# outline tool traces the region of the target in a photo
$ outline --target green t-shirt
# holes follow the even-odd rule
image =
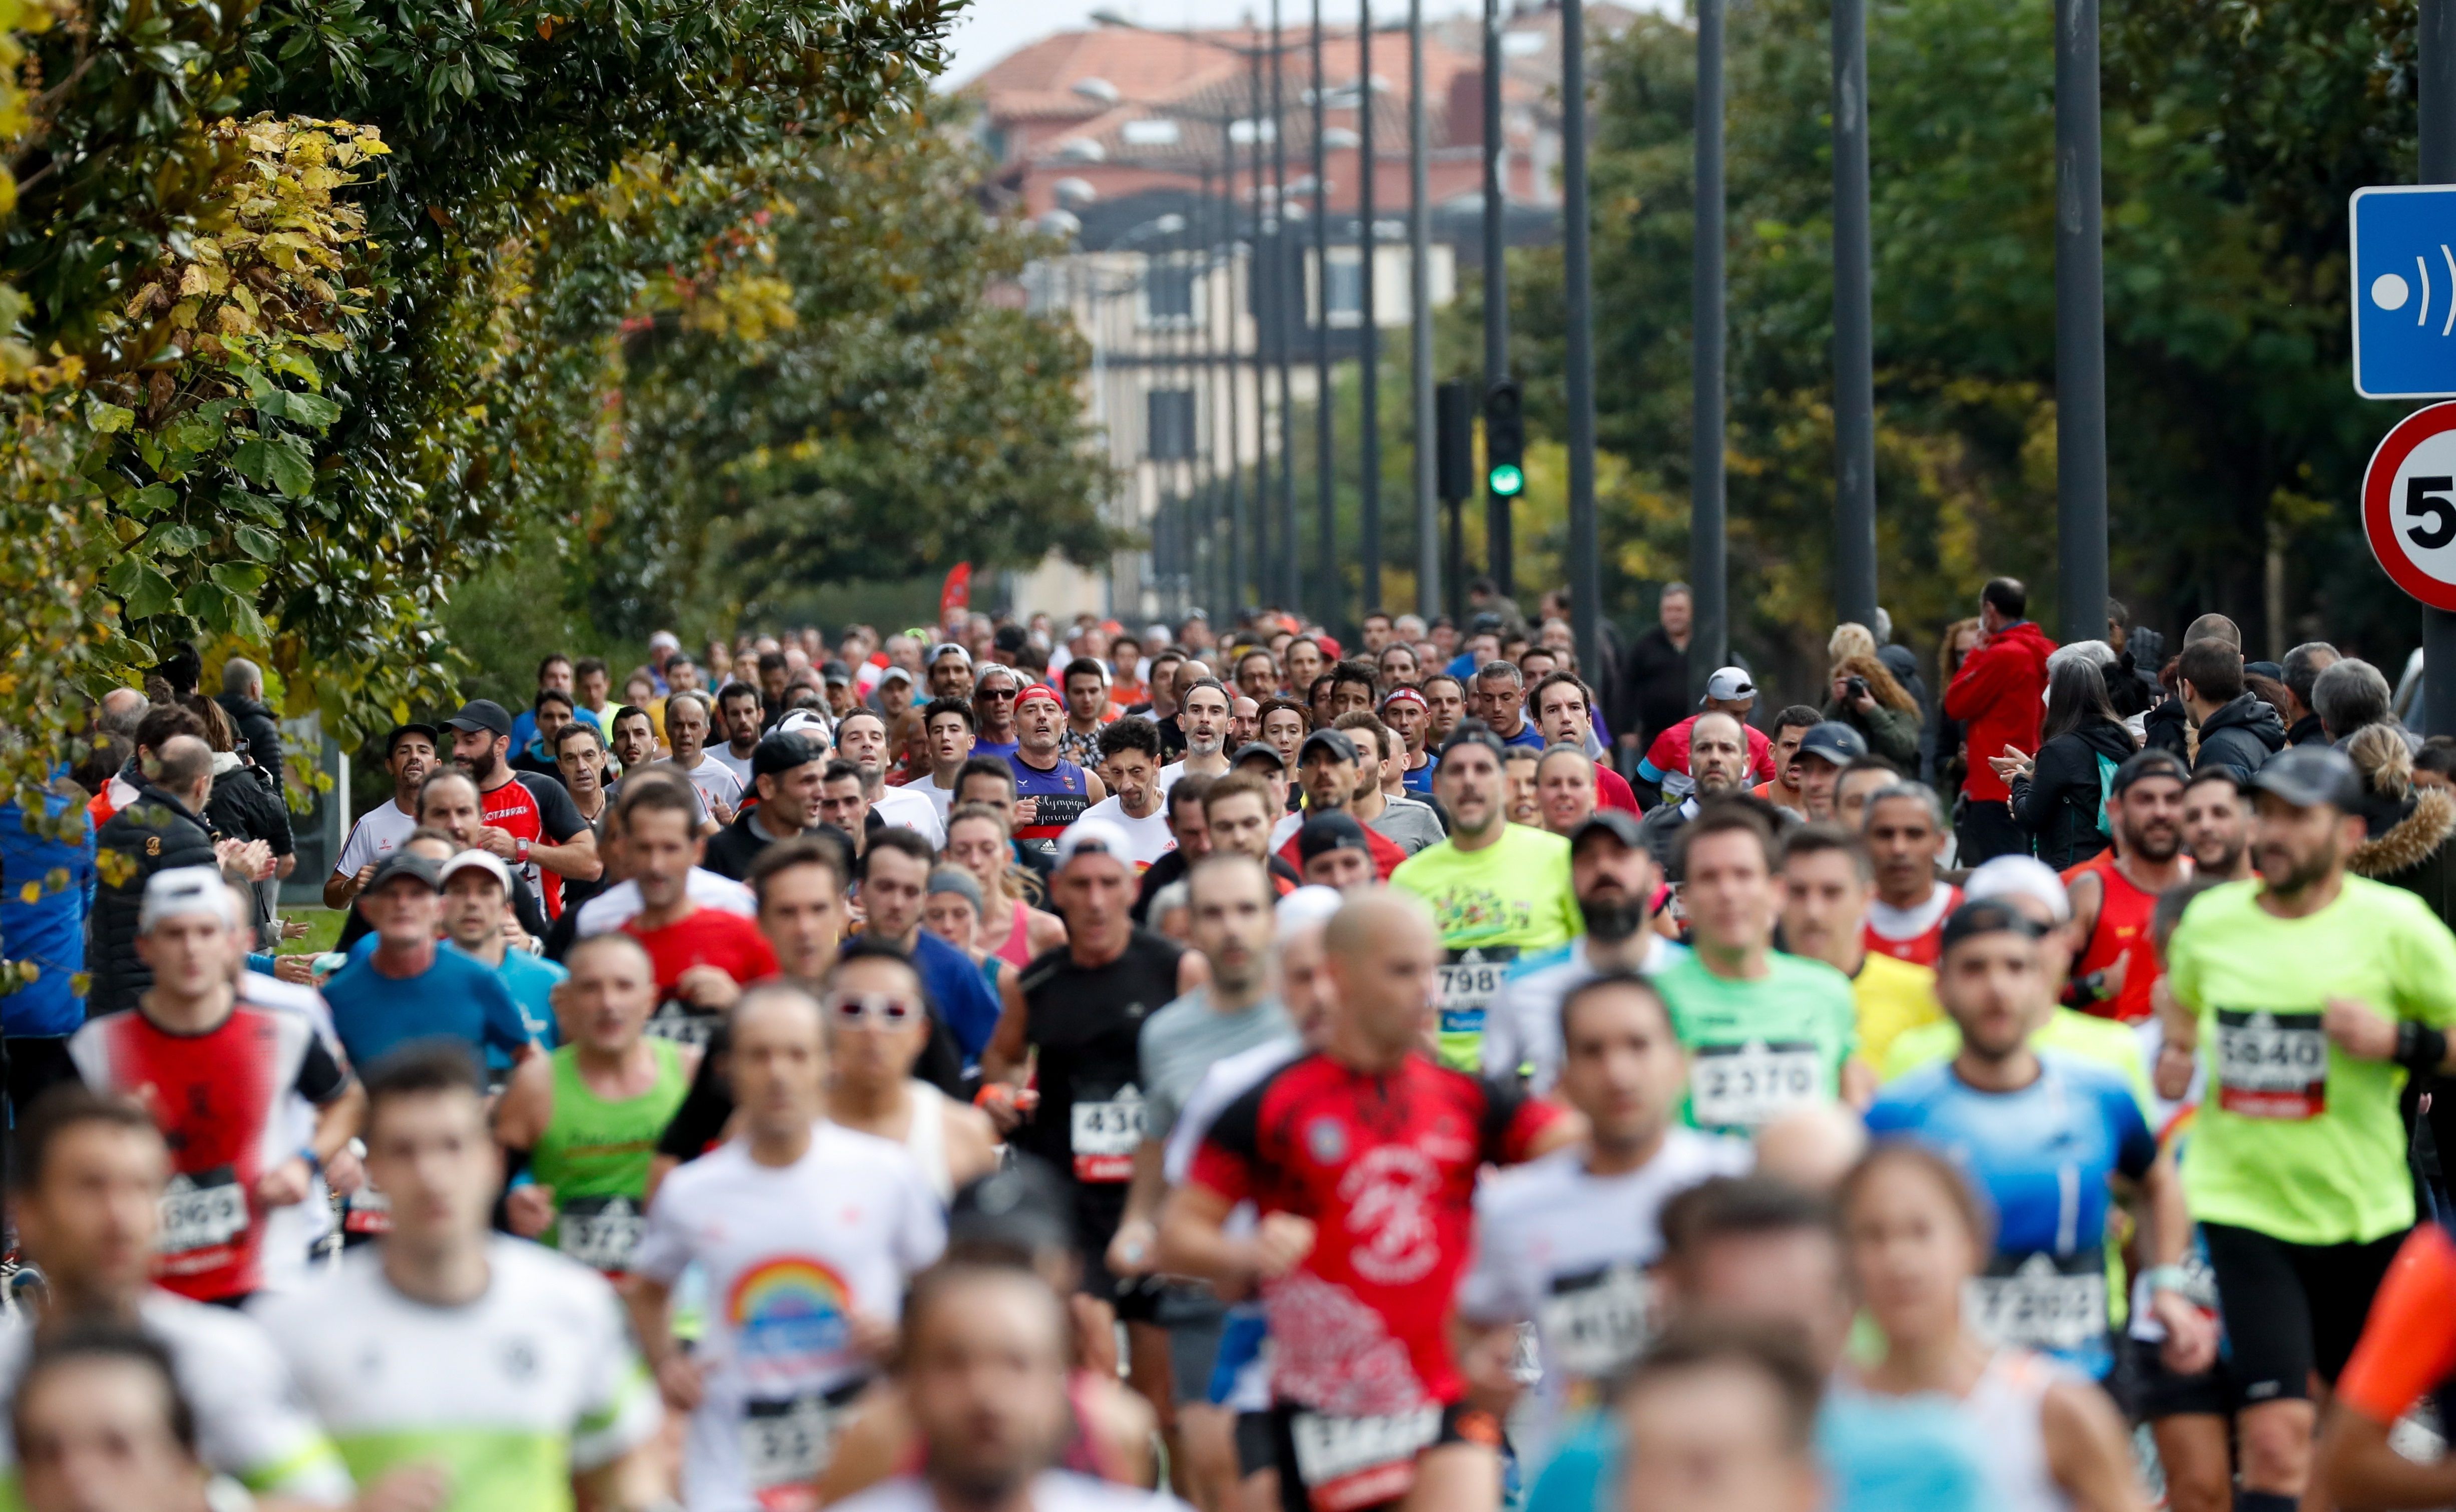
[[[1714,975],[1695,953],[1678,960],[1651,979],[1670,1008],[1674,1030],[1692,1061],[1684,1118],[1694,1127],[1744,1135],[1795,1107],[1831,1101],[1838,1096],[1841,1067],[1857,1047],[1856,1001],[1850,979],[1824,962],[1772,951],[1763,977],[1736,981]]]
[[[2231,883],[2212,889],[2192,902],[2168,947],[2167,981],[2179,1003],[2199,1013],[2209,1083],[2183,1162],[2184,1192],[2197,1220],[2247,1228],[2286,1242],[2314,1245],[2367,1242],[2405,1229],[2415,1220],[2399,1100],[2406,1072],[2391,1063],[2350,1058],[2326,1040],[2320,1019],[2328,998],[2355,999],[2391,1016],[2443,1028],[2456,1020],[2456,938],[2411,892],[2348,875],[2336,901],[2308,918],[2282,919],[2259,908],[2259,882]]]
[[[1584,931],[1571,882],[1568,841],[1547,831],[1511,823],[1498,842],[1479,851],[1463,851],[1450,840],[1427,848],[1393,869],[1389,885],[1421,897],[1432,909],[1444,950],[1438,1028],[1443,1064],[1475,1073],[1486,1009],[1513,961],[1557,948]]]

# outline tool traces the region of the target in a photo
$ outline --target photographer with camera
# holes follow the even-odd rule
[[[1876,657],[1873,635],[1862,627],[1847,623],[1837,628],[1829,648],[1832,660],[1832,697],[1822,709],[1824,719],[1848,724],[1864,737],[1871,754],[1883,757],[1907,773],[1917,771],[1921,715],[1916,702]]]

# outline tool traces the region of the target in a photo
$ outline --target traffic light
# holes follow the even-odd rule
[[[1489,493],[1494,499],[1510,500],[1523,494],[1525,483],[1523,461],[1525,437],[1522,390],[1515,380],[1504,379],[1492,384],[1486,392],[1484,409],[1486,482]]]
[[[1455,502],[1470,498],[1473,492],[1473,447],[1474,407],[1473,391],[1467,379],[1455,379],[1443,382],[1437,389],[1436,428],[1437,497]]]

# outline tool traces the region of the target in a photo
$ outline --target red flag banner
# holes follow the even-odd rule
[[[952,623],[953,617],[969,610],[972,565],[968,561],[956,563],[949,572],[942,587],[940,606],[940,621],[942,624]]]

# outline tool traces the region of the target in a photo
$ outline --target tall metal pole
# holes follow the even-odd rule
[[[1223,348],[1215,369],[1225,388],[1228,539],[1226,586],[1218,610],[1232,616],[1238,612],[1247,591],[1247,513],[1243,488],[1242,439],[1237,261],[1237,158],[1232,130],[1223,124],[1224,192],[1218,212],[1218,257],[1206,259],[1206,290],[1212,277],[1218,278],[1226,323],[1219,335]],[[1206,294],[1205,311],[1207,327],[1210,302]]]
[[[1192,287],[1188,334],[1197,419],[1194,428],[1195,487],[1198,503],[1199,538],[1209,553],[1202,586],[1202,604],[1214,616],[1225,613],[1218,583],[1224,565],[1218,533],[1219,505],[1217,457],[1218,431],[1211,354],[1213,335],[1208,260],[1209,213],[1214,197],[1214,168],[1207,159],[1199,165],[1200,193],[1189,215],[1183,237]]]
[[[1437,472],[1429,257],[1431,214],[1428,171],[1428,135],[1424,82],[1422,0],[1409,0],[1410,282],[1412,405],[1418,613],[1428,622],[1440,612],[1442,562]]]
[[[1268,598],[1273,562],[1269,538],[1273,516],[1269,443],[1270,439],[1268,375],[1269,363],[1263,342],[1264,312],[1270,294],[1261,260],[1264,225],[1264,167],[1261,55],[1249,28],[1246,53],[1249,69],[1249,119],[1252,133],[1250,233],[1238,282],[1247,290],[1247,306],[1256,337],[1252,354],[1256,450],[1253,476],[1252,560],[1249,590],[1257,603]]]
[[[2420,178],[2425,183],[2456,182],[2456,0],[2421,0],[2419,23],[2419,83]],[[2424,718],[2429,734],[2456,734],[2456,614],[2425,607],[2424,633]]]
[[[1360,378],[1360,493],[1361,581],[1359,615],[1381,609],[1382,528],[1381,512],[1381,454],[1378,406],[1379,353],[1376,284],[1377,257],[1374,119],[1376,114],[1372,73],[1372,0],[1359,0],[1358,112],[1360,183],[1359,238],[1361,261]]]
[[[1565,251],[1568,470],[1568,570],[1572,619],[1581,666],[1596,677],[1603,662],[1599,640],[1601,578],[1595,490],[1595,414],[1588,211],[1586,103],[1584,72],[1583,0],[1561,0]]]
[[[2098,0],[2056,0],[2057,259],[2057,513],[2060,558],[2057,631],[2067,641],[2102,637],[2108,594],[2107,503],[2101,211]]]
[[[1724,0],[1697,0],[1697,82],[1695,93],[1695,207],[1693,253],[1691,574],[1693,623],[1688,660],[1692,694],[1701,693],[1707,678],[1727,661],[1729,633],[1725,525],[1725,347],[1726,326],[1724,148]]]
[[[1836,457],[1836,603],[1840,620],[1873,626],[1878,603],[1874,464],[1872,259],[1865,0],[1832,0],[1831,47],[1832,58],[1834,393]]]
[[[1273,179],[1275,232],[1271,239],[1270,268],[1273,293],[1273,328],[1279,399],[1279,555],[1272,597],[1292,609],[1302,598],[1299,546],[1299,523],[1294,477],[1295,414],[1292,385],[1291,344],[1293,337],[1289,245],[1289,201],[1287,193],[1286,117],[1283,97],[1283,50],[1279,0],[1271,0],[1271,117],[1273,125]]]
[[[1316,253],[1316,413],[1318,520],[1316,616],[1324,625],[1336,622],[1341,603],[1341,572],[1336,554],[1336,490],[1334,445],[1334,396],[1330,357],[1329,270],[1330,209],[1325,138],[1326,83],[1323,63],[1322,0],[1313,0],[1311,50],[1315,243]]]
[[[1503,0],[1484,0],[1483,142],[1484,379],[1487,391],[1509,376],[1507,282],[1504,257],[1506,194],[1504,164],[1506,134],[1503,118]],[[1514,596],[1510,500],[1504,496],[1487,494],[1487,571],[1503,596]],[[1461,576],[1466,575],[1463,561],[1456,568]]]

